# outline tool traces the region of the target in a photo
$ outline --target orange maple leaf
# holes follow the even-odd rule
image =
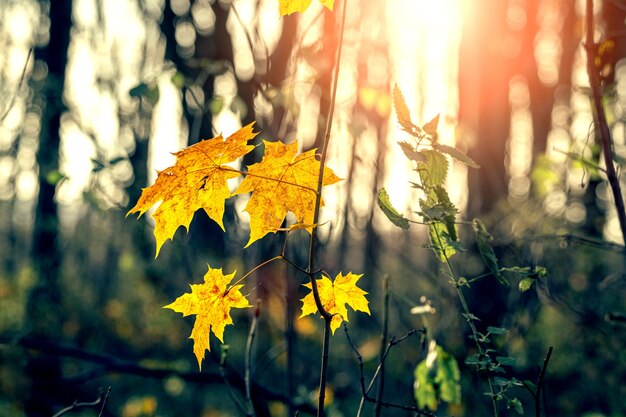
[[[240,176],[240,172],[226,165],[236,160],[251,151],[255,147],[246,143],[257,135],[253,130],[253,124],[249,124],[225,139],[220,135],[214,138],[202,141],[174,154],[177,158],[176,164],[158,173],[156,181],[152,186],[143,189],[142,194],[137,203],[127,214],[138,212],[142,215],[155,204],[162,201],[153,214],[155,220],[156,256],[158,256],[161,247],[166,240],[172,238],[180,225],[188,229],[195,210],[202,209],[224,230],[223,220],[225,200],[231,196],[227,183],[228,179]]]
[[[295,214],[297,222],[310,226],[305,228],[311,233],[313,225],[315,204],[320,163],[316,158],[315,150],[311,150],[296,157],[298,146],[297,141],[287,146],[280,142],[265,142],[265,153],[262,161],[248,167],[248,173],[233,195],[251,192],[251,196],[244,210],[250,214],[250,224],[251,234],[246,247],[271,232],[275,233],[280,227],[289,210]],[[341,180],[330,168],[324,168],[323,185],[329,185]]]
[[[281,16],[288,15],[297,12],[305,12],[310,5],[313,0],[279,0],[279,8]],[[320,0],[320,3],[325,6],[332,11],[334,4],[334,0]]]
[[[192,293],[186,293],[179,297],[174,302],[162,308],[168,308],[187,316],[193,314],[197,315],[190,338],[194,340],[193,350],[200,368],[206,350],[210,351],[209,336],[211,331],[223,343],[223,335],[225,326],[233,323],[230,313],[231,308],[247,308],[251,306],[239,289],[244,285],[236,285],[226,288],[234,277],[235,273],[224,275],[221,269],[213,269],[208,265],[208,272],[204,275],[204,284],[190,284]]]
[[[360,311],[370,314],[367,298],[365,298],[366,292],[356,286],[356,282],[361,278],[363,274],[352,274],[351,272],[344,276],[340,272],[332,282],[328,277],[324,276],[316,281],[321,302],[325,310],[333,315],[331,321],[331,329],[333,333],[340,325],[343,320],[348,321],[348,311],[345,305],[349,305],[354,311]],[[303,304],[301,317],[318,312],[312,291],[302,299]],[[303,285],[311,290],[312,284],[308,283]]]

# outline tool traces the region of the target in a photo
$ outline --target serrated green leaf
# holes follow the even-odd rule
[[[501,274],[497,259],[493,250],[489,242],[492,238],[481,221],[478,219],[473,220],[473,228],[474,228],[477,246],[485,264],[491,272],[498,280],[503,285],[509,286],[510,284],[506,278]]]
[[[442,206],[446,211],[446,212],[442,219],[446,227],[446,229],[452,241],[458,241],[458,236],[455,222],[456,220],[456,215],[458,211],[455,206],[451,202],[447,192],[444,187],[439,186],[435,186],[434,191],[438,201],[438,205]]]
[[[417,162],[426,162],[427,160],[425,156],[414,148],[412,145],[405,141],[397,142],[400,146],[406,157],[410,160]]]
[[[452,240],[448,233],[445,225],[440,222],[430,223],[428,227],[430,240],[434,251],[440,260],[445,263],[456,253],[456,250]]]
[[[387,191],[383,187],[378,193],[378,204],[382,211],[393,224],[405,230],[409,229],[410,225],[407,219],[402,216],[391,204]]]
[[[434,118],[425,124],[422,128],[423,131],[432,136],[436,136],[437,134],[437,129],[440,115],[438,113]]]
[[[468,155],[461,151],[453,147],[447,145],[439,144],[433,144],[433,148],[437,150],[450,156],[456,160],[472,168],[477,169],[481,167],[472,159]]]
[[[521,292],[525,292],[529,290],[533,285],[535,281],[535,279],[531,278],[524,278],[518,284],[520,293]]]
[[[398,86],[395,84],[393,94],[394,106],[396,110],[397,119],[402,128],[409,133],[414,134],[419,128],[411,122],[410,112],[403,96]]]
[[[441,152],[434,150],[426,150],[421,153],[426,156],[427,160],[425,163],[418,163],[418,170],[422,183],[427,189],[438,185],[443,185],[446,181],[448,169],[448,161],[445,156]]]

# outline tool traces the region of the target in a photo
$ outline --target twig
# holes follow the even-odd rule
[[[91,402],[80,402],[76,401],[71,405],[64,408],[58,412],[51,417],[59,417],[75,409],[79,408],[83,408],[94,407],[102,403],[102,406],[99,415],[100,417],[101,415],[109,395],[111,388],[110,386],[105,393],[100,393],[97,399]]]
[[[595,65],[597,54],[597,45],[594,40],[594,29],[593,0],[587,0],[586,5],[586,21],[587,25],[585,47],[587,54],[587,68],[592,94],[595,124],[598,133],[606,167],[606,174],[608,182],[612,192],[621,230],[623,240],[626,244],[626,210],[620,187],[619,179],[616,172],[613,160],[612,140],[602,101],[601,85],[598,71]]]
[[[398,408],[403,410],[416,412],[419,415],[434,417],[435,414],[424,410],[414,406],[395,404],[373,398],[368,395],[372,387],[389,352],[393,346],[405,340],[412,335],[416,333],[425,333],[424,329],[413,329],[400,338],[392,337],[387,345],[381,361],[378,366],[367,388],[365,387],[363,367],[363,359],[356,346],[350,337],[347,324],[344,322],[344,329],[349,345],[357,358],[359,369],[359,378],[362,396],[357,414],[359,417],[365,401],[377,403],[384,407]]]
[[[536,417],[540,417],[541,413],[540,398],[539,398],[544,391],[544,379],[547,369],[549,361],[551,357],[553,351],[553,347],[551,345],[548,350],[547,354],[544,360],[543,366],[537,381],[537,384],[535,400],[535,409]]]
[[[248,404],[248,410],[246,414],[248,416],[255,416],[251,392],[251,374],[250,370],[252,346],[256,332],[258,318],[260,311],[260,300],[257,300],[257,303],[253,313],[253,317],[247,339],[245,353],[245,374],[244,378],[245,382],[246,399]]]
[[[324,307],[321,301],[314,273],[316,258],[317,232],[317,227],[313,227],[310,238],[308,266],[308,273],[316,306],[325,321],[319,388],[318,408],[317,417],[324,417],[324,406],[330,336],[330,325],[332,316]],[[331,96],[329,112],[326,122],[325,134],[320,157],[320,170],[318,176],[317,190],[315,203],[313,225],[319,224],[319,214],[321,202],[321,195],[325,165],[330,137],[335,106],[341,55],[345,25],[346,10],[347,0],[343,0],[342,17],[333,79],[333,84]]]
[[[385,274],[383,288],[384,295],[383,299],[382,322],[382,327],[379,357],[379,361],[381,365],[381,375],[378,381],[378,385],[375,408],[374,413],[375,417],[379,417],[381,410],[381,402],[383,397],[384,385],[384,367],[385,345],[387,344],[388,328],[388,308],[390,292],[389,291],[389,276]]]
[[[111,387],[110,385],[107,389],[102,405],[100,411],[98,415],[98,417],[102,417],[106,403],[108,400],[111,391]]]
[[[219,371],[224,383],[231,398],[237,407],[242,413],[247,414],[247,410],[246,409],[238,398],[237,398],[227,377],[226,370],[226,361],[228,350],[228,346],[223,346],[219,362]],[[244,379],[244,385],[246,385],[246,381]],[[246,394],[247,392],[247,385],[246,387]]]

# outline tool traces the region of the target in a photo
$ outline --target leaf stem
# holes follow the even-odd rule
[[[309,251],[308,267],[307,269],[314,299],[317,307],[325,322],[320,376],[318,406],[317,417],[324,417],[324,403],[328,361],[328,357],[330,338],[330,327],[332,316],[324,307],[321,301],[314,273],[316,261],[317,226],[313,226],[311,233]],[[323,183],[323,177],[327,155],[327,151],[331,132],[335,106],[342,47],[345,25],[346,10],[347,0],[343,0],[342,17],[335,63],[332,89],[329,108],[329,112],[326,122],[325,133],[320,156],[320,167],[317,186],[313,224],[318,226],[319,222],[319,214],[321,202],[321,194]]]
[[[245,362],[244,366],[245,370],[244,380],[245,384],[246,399],[248,404],[246,415],[250,417],[255,416],[251,390],[251,374],[250,369],[251,365],[252,347],[256,332],[259,313],[260,313],[260,300],[258,300],[254,310],[251,324],[246,343],[245,354]]]
[[[449,277],[453,280],[454,286],[467,322],[471,330],[473,338],[475,342],[480,355],[485,355],[484,349],[479,337],[478,332],[474,323],[473,315],[471,313],[463,293],[460,287],[457,283],[456,275],[446,252],[438,229],[434,228],[436,236],[439,242],[439,247],[442,248],[441,253],[444,257],[448,272]],[[499,411],[492,378],[487,372],[487,378],[491,400],[495,417],[499,417]]]

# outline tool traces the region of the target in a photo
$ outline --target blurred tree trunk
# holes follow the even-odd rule
[[[37,273],[38,281],[32,292],[28,301],[28,320],[33,333],[48,335],[58,339],[63,323],[62,296],[60,286],[60,270],[62,259],[59,240],[60,236],[58,211],[55,199],[56,183],[53,176],[58,175],[59,163],[60,129],[61,117],[65,109],[63,99],[71,26],[72,0],[56,0],[53,5],[42,1],[42,10],[49,8],[50,34],[48,45],[35,51],[35,56],[46,64],[48,71],[44,94],[46,99],[45,110],[43,116],[37,160],[39,171],[39,191],[36,206],[32,253],[33,263]],[[59,383],[61,372],[59,359],[45,356],[34,356],[27,367],[32,383],[30,397],[26,404],[26,413],[30,416],[49,416],[53,414],[54,408],[71,403],[76,393],[67,392]]]
[[[459,60],[459,120],[464,131],[469,133],[472,140],[470,152],[473,159],[480,164],[481,170],[469,170],[469,203],[468,210],[470,219],[492,209],[497,201],[507,195],[507,182],[505,166],[505,147],[510,127],[509,84],[513,68],[504,40],[507,35],[506,13],[509,1],[477,0],[467,10],[463,26]]]
[[[316,81],[316,85],[319,90],[320,97],[318,127],[315,141],[312,148],[316,148],[321,150],[325,135],[325,129],[330,110],[331,91],[337,47],[336,12],[338,17],[341,16],[337,13],[344,13],[338,11],[332,12],[325,7],[322,12],[323,16],[323,29],[321,39],[321,50],[317,57],[318,71],[318,75]]]

